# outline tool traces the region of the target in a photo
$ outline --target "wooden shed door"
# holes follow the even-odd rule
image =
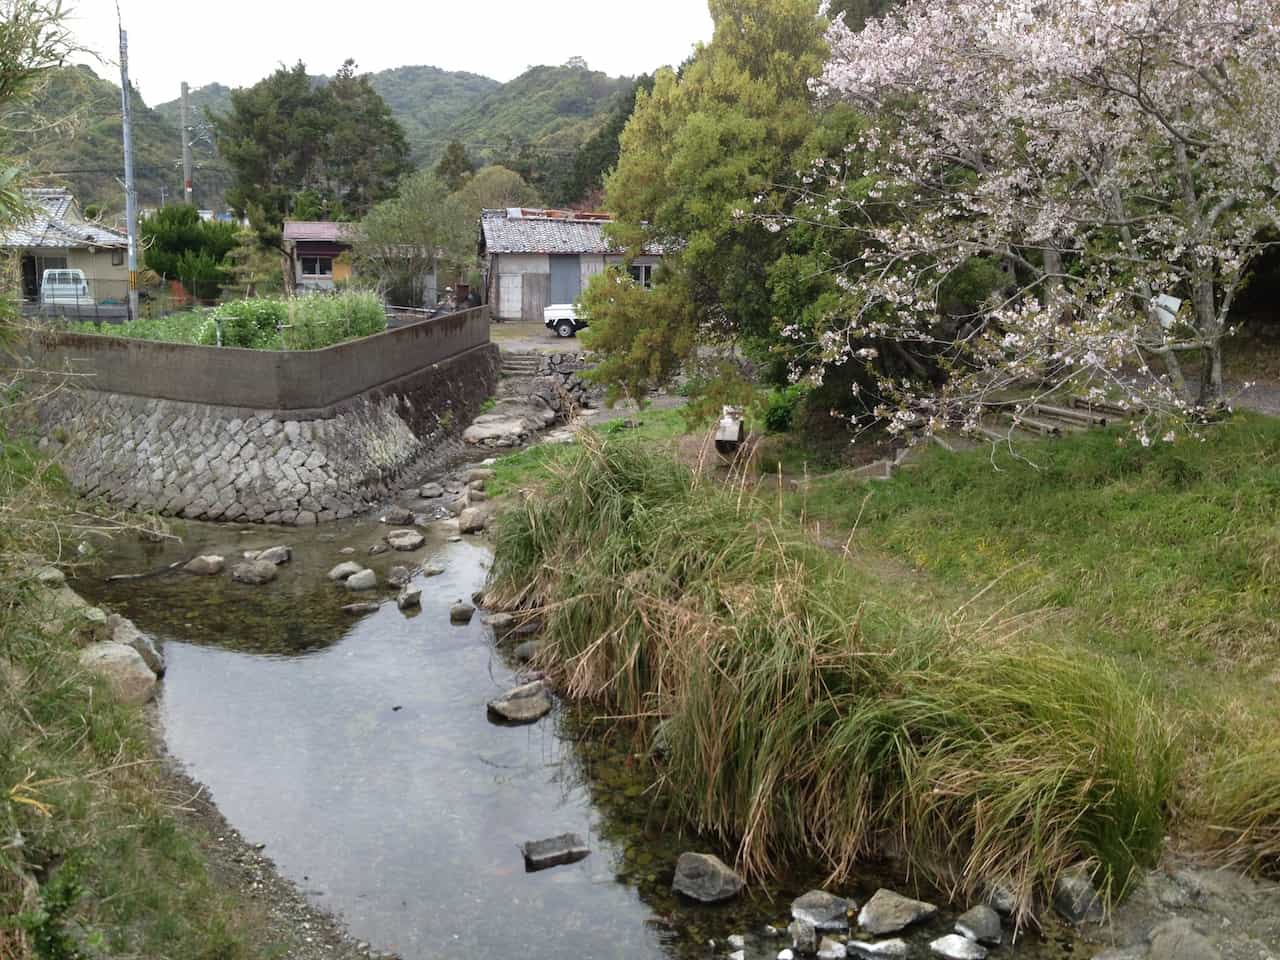
[[[548,296],[550,285],[550,274],[523,273],[521,320],[542,322],[544,307],[549,304]]]
[[[522,297],[522,274],[500,274],[498,278],[499,284],[497,317],[501,319],[516,319],[521,315]]]

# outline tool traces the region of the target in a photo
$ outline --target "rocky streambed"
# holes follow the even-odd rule
[[[156,710],[167,751],[243,838],[264,899],[282,896],[266,875],[292,885],[307,902],[338,917],[362,949],[412,959],[450,955],[492,956],[514,950],[537,957],[726,958],[756,960],[806,956],[1096,957],[1111,948],[1110,960],[1145,957],[1274,960],[1280,940],[1280,894],[1232,875],[1176,863],[1154,874],[1110,925],[1075,928],[1052,919],[1041,934],[1016,936],[998,898],[948,908],[939,892],[894,874],[892,867],[869,869],[854,883],[824,889],[821,876],[801,867],[768,886],[746,886],[726,875],[705,874],[711,889],[730,896],[702,896],[686,883],[683,854],[730,855],[713,842],[680,831],[652,784],[652,758],[633,753],[631,741],[563,701],[525,664],[537,637],[474,606],[491,558],[484,536],[484,475],[465,471],[424,486],[419,497],[374,518],[307,530],[198,525],[176,527],[180,540],[121,540],[102,546],[98,567],[72,584],[93,603],[127,617],[162,649],[167,667]],[[106,582],[106,575],[153,571],[159,575]]]

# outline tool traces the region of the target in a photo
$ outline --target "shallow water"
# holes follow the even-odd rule
[[[466,627],[449,624],[448,606],[483,586],[490,554],[477,542],[447,543],[438,532],[421,552],[367,557],[367,549],[385,530],[367,522],[303,533],[188,526],[181,544],[118,543],[109,547],[104,572],[141,572],[202,551],[227,555],[283,541],[294,547],[294,558],[272,585],[253,587],[177,574],[110,584],[83,581],[81,591],[125,614],[163,643],[169,666],[159,707],[168,748],[193,778],[206,785],[223,814],[315,900],[344,918],[354,936],[410,960],[456,952],[488,957],[515,949],[532,957],[635,958],[725,956],[706,942],[738,931],[751,935],[748,957],[773,957],[783,942],[757,935],[767,921],[785,925],[789,899],[818,882],[802,875],[718,909],[678,902],[668,891],[675,858],[682,849],[716,849],[673,828],[661,800],[646,792],[645,760],[630,756],[625,743],[592,733],[582,716],[564,709],[526,728],[495,726],[486,719],[485,702],[518,680],[478,615]],[[357,547],[353,558],[385,574],[393,564],[443,563],[445,575],[414,580],[423,590],[423,611],[406,616],[391,601],[359,620],[339,609],[356,597],[324,578],[345,544]],[[527,875],[518,844],[572,831],[587,839],[593,853],[582,862]],[[1015,951],[1020,956],[1068,955],[1071,944],[1034,942]],[[879,885],[871,878],[840,893],[864,899]],[[942,920],[914,937],[922,942],[950,927]]]

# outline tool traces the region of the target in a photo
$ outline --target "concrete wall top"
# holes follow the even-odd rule
[[[314,411],[331,408],[365,392],[489,343],[489,307],[484,307],[426,320],[351,341],[312,351],[267,351],[158,342],[100,335],[36,332],[29,341],[32,365],[51,374],[68,374],[77,385],[99,391],[209,405],[259,410]]]

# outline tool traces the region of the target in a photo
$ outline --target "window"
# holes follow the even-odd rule
[[[301,257],[302,273],[303,277],[327,277],[332,275],[333,258],[329,257]]]
[[[124,251],[121,249],[113,249],[111,255],[111,262],[112,266],[122,266],[124,263]]]
[[[634,280],[646,289],[652,288],[652,275],[654,268],[652,265],[634,265],[628,266],[628,271]]]

